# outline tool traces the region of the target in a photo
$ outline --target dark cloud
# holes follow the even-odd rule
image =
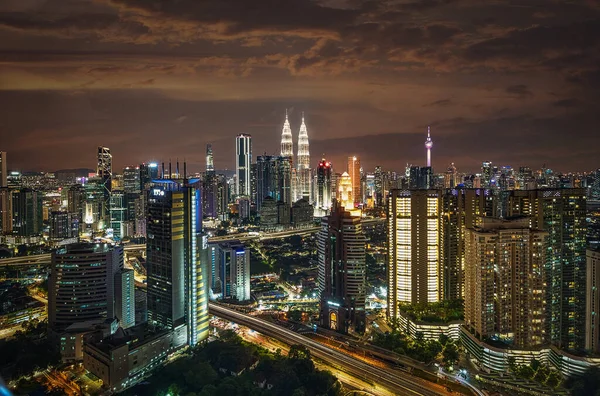
[[[533,96],[533,92],[530,91],[527,85],[519,84],[517,85],[512,85],[506,88],[506,92],[509,94],[514,95],[518,97],[525,98],[523,97]]]
[[[451,99],[440,99],[442,100],[438,100],[425,105],[423,106],[448,106],[453,103]]]

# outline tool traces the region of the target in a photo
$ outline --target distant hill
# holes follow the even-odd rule
[[[88,173],[93,173],[96,171],[92,169],[82,168],[78,168],[76,169],[64,169],[58,170],[54,172],[57,179],[73,179],[79,177],[86,177],[90,174]]]

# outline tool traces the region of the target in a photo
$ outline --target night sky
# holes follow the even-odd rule
[[[0,0],[0,150],[9,151],[9,168],[27,171],[82,167],[95,168],[95,149],[99,144],[112,148],[115,169],[149,160],[186,159],[192,172],[203,168],[206,143],[213,143],[216,169],[233,168],[235,135],[242,132],[253,135],[253,155],[278,153],[284,110],[288,108],[296,145],[301,111],[305,111],[314,166],[323,152],[339,171],[345,170],[345,156],[358,155],[367,171],[377,165],[400,171],[408,163],[424,165],[426,126],[432,125],[434,170],[441,172],[453,161],[460,171],[476,171],[484,159],[503,165],[540,167],[544,164],[559,171],[590,170],[600,167],[600,1],[403,0]]]

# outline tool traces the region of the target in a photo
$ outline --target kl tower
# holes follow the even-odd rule
[[[431,140],[430,133],[430,126],[428,126],[428,131],[427,138],[425,144],[425,146],[427,150],[427,167],[431,167],[431,149],[433,145],[432,138]]]

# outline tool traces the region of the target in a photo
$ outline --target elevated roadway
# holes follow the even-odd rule
[[[248,316],[213,303],[209,303],[209,312],[214,315],[250,328],[265,335],[291,345],[298,344],[306,346],[310,350],[311,355],[341,369],[358,378],[364,378],[380,385],[400,395],[420,395],[431,396],[449,394],[443,387],[416,378],[403,372],[372,366],[358,359],[327,347],[307,337],[298,334],[292,331],[254,317]]]

